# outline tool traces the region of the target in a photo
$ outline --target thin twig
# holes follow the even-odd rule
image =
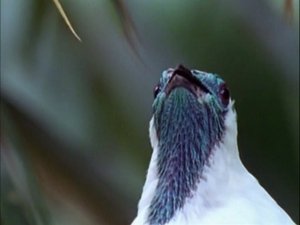
[[[81,43],[82,40],[81,39],[74,29],[65,12],[62,6],[59,1],[60,0],[53,0],[53,1],[59,12],[63,18],[65,22],[73,34]]]

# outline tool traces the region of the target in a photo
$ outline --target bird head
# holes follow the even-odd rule
[[[187,114],[195,117],[194,119],[198,118],[202,121],[198,121],[193,125],[198,125],[200,130],[204,130],[209,127],[205,127],[205,125],[209,125],[210,120],[215,120],[215,122],[219,122],[217,129],[218,133],[212,135],[220,136],[222,131],[222,123],[228,110],[230,101],[230,94],[226,84],[218,75],[199,71],[200,70],[190,70],[181,65],[174,69],[169,69],[163,72],[159,82],[154,90],[153,114],[155,121],[155,127],[158,134],[164,133],[164,130],[168,130],[168,123],[172,119],[175,124],[179,124],[185,121]],[[179,116],[178,120],[174,122],[174,117]]]
[[[179,64],[175,69],[169,69],[163,72],[159,82],[154,91],[153,116],[152,121],[156,140],[151,140],[152,144],[156,142],[157,153],[156,160],[156,175],[158,178],[155,193],[151,201],[148,218],[149,224],[165,224],[172,218],[177,210],[183,207],[187,198],[191,197],[201,179],[202,172],[215,146],[222,142],[225,132],[225,122],[228,112],[233,112],[233,106],[229,91],[224,81],[217,75],[196,70],[190,70]]]

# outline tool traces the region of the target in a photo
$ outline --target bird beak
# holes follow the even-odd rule
[[[191,70],[190,70],[185,67],[181,65],[178,65],[172,72],[171,78],[170,79],[166,87],[165,92],[167,96],[171,93],[171,91],[177,87],[184,87],[196,96],[199,97],[202,95],[210,92],[204,84],[192,74]]]

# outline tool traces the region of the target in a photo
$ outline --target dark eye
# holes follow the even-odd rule
[[[230,93],[226,85],[227,84],[222,84],[220,87],[219,95],[220,95],[221,100],[225,107],[226,106],[229,104],[230,94]]]
[[[161,89],[160,85],[158,85],[160,84],[156,85],[153,91],[154,97],[155,98],[156,98]]]

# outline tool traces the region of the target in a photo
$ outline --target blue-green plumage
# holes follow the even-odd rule
[[[221,140],[224,128],[224,117],[228,107],[220,97],[221,90],[220,88],[224,83],[221,79],[214,75],[197,71],[191,71],[179,66],[177,70],[164,72],[160,81],[160,91],[157,95],[153,105],[154,117],[154,122],[159,142],[159,149],[157,161],[159,179],[154,196],[151,202],[148,220],[151,225],[158,225],[167,223],[174,215],[177,209],[182,208],[187,198],[190,197],[200,179],[202,171],[205,165],[213,147]]]
[[[261,186],[258,182],[247,170],[242,163],[238,154],[236,113],[233,107],[234,103],[230,96],[224,81],[216,75],[195,70],[189,70],[181,65],[176,68],[164,71],[158,85],[154,90],[153,116],[150,122],[150,139],[153,150],[143,191],[138,208],[138,215],[131,225],[181,225],[214,224],[295,224],[284,211]]]

